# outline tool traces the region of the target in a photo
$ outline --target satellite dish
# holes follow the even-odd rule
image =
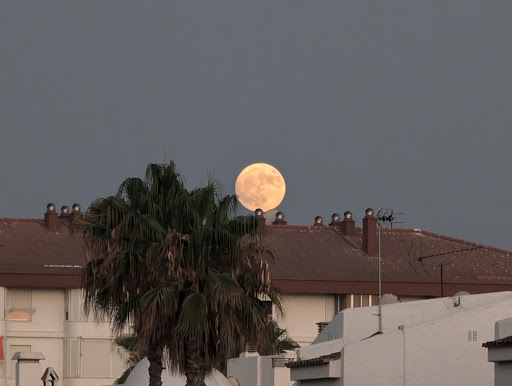
[[[454,297],[469,295],[470,295],[470,293],[466,291],[458,291],[458,292],[454,294]]]
[[[392,293],[387,293],[383,294],[381,299],[382,303],[382,305],[399,303],[401,302],[400,298],[396,295]]]
[[[227,377],[227,378],[231,385],[234,386],[240,386],[240,382],[239,381],[236,377],[230,376]]]

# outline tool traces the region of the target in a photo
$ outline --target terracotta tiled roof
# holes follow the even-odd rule
[[[14,286],[19,282],[24,282],[26,286],[39,285],[54,287],[76,287],[80,285],[80,271],[83,261],[83,253],[80,239],[70,235],[69,228],[63,223],[58,231],[51,231],[46,228],[42,220],[32,219],[0,219],[0,285],[7,283]]]
[[[381,235],[383,292],[392,292],[398,295],[415,295],[436,296],[440,295],[440,264],[443,264],[444,295],[451,295],[460,290],[477,293],[512,289],[512,252],[497,249],[420,230],[404,229],[384,230]],[[378,260],[376,256],[368,256],[362,249],[362,231],[358,227],[354,236],[344,236],[333,227],[317,227],[281,225],[275,226],[265,226],[263,244],[271,249],[275,257],[272,273],[274,283],[285,292],[324,293],[356,293],[377,294]],[[70,235],[68,226],[63,222],[57,232],[47,229],[41,219],[0,219],[0,285],[17,283],[41,285],[42,277],[46,278],[45,286],[80,286],[80,269],[83,263],[83,254],[80,237]]]
[[[504,338],[493,341],[487,342],[482,344],[482,347],[488,348],[499,347],[512,346],[512,336],[509,336]]]
[[[448,292],[465,289],[472,293],[494,291],[499,290],[488,286],[509,286],[500,290],[512,289],[512,256],[511,252],[464,241],[420,230],[404,229],[383,229],[381,234],[382,275],[384,283],[395,283],[393,287],[384,288],[384,292],[394,292],[398,294],[439,295],[441,270],[439,265],[443,264],[443,280]],[[378,257],[368,256],[362,249],[362,230],[356,229],[356,236],[344,236],[332,227],[266,226],[264,242],[275,254],[275,262],[272,272],[273,279],[289,291],[298,292],[309,292],[308,288],[318,288],[317,292],[332,293],[376,293],[378,277]],[[417,289],[415,294],[410,292],[411,285],[417,283],[430,284],[430,288]],[[477,285],[482,287],[477,288],[467,285]],[[342,287],[334,283],[345,283]],[[366,286],[362,283],[373,283]],[[352,283],[352,289],[347,283]]]

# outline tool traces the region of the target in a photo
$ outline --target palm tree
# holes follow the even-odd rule
[[[296,341],[288,337],[286,329],[281,329],[275,320],[272,319],[267,323],[265,327],[260,330],[260,334],[257,343],[257,352],[261,355],[276,355],[299,348],[300,346]]]
[[[120,349],[129,355],[126,361],[127,368],[121,375],[114,383],[114,385],[121,385],[125,384],[128,377],[133,369],[142,359],[146,357],[146,353],[138,350],[138,344],[137,337],[133,334],[128,333],[120,335],[116,338],[114,342],[118,349]]]
[[[167,238],[168,230],[173,221],[181,221],[179,204],[187,194],[180,176],[177,172],[174,163],[164,167],[159,165],[148,165],[146,179],[128,178],[121,184],[117,195],[98,199],[92,203],[83,219],[74,223],[83,235],[86,263],[82,273],[82,283],[85,295],[85,308],[87,312],[93,311],[97,317],[111,319],[115,334],[122,333],[126,327],[133,325],[140,347],[147,352],[149,363],[150,386],[161,386],[162,356],[165,345],[165,327],[174,316],[169,316],[168,309],[164,306],[159,312],[148,315],[144,313],[143,307],[152,295],[154,302],[160,301],[164,305],[167,299],[161,297],[161,293],[155,294],[154,288],[167,282],[168,277],[162,269],[165,261],[159,261],[157,265],[148,263],[148,252],[151,247]],[[157,328],[148,328],[148,318],[152,323]],[[165,216],[167,223],[160,221]]]
[[[188,191],[174,165],[149,164],[145,180],[130,178],[122,182],[117,195],[94,201],[83,219],[77,223],[85,241],[86,264],[83,273],[86,309],[111,319],[116,334],[132,324],[140,346],[147,352],[149,363],[150,386],[161,386],[162,358],[163,349],[167,350],[171,368],[186,375],[188,386],[203,386],[205,377],[214,367],[221,368],[243,340],[255,341],[259,330],[265,325],[265,311],[258,298],[265,294],[280,308],[280,296],[270,281],[269,255],[258,243],[257,223],[252,216],[234,217],[237,205],[236,196],[221,196],[218,184],[211,179],[205,188]]]
[[[180,252],[175,254],[174,288],[180,299],[173,310],[178,317],[167,343],[171,365],[183,372],[187,379],[187,386],[203,386],[205,376],[213,368],[222,368],[228,358],[236,354],[240,342],[245,339],[255,341],[259,331],[265,324],[266,312],[259,299],[263,295],[267,295],[280,308],[279,292],[271,285],[269,262],[270,257],[257,241],[257,224],[253,216],[233,217],[238,202],[235,196],[222,197],[219,193],[219,186],[211,180],[207,186],[190,192],[184,208],[184,217],[188,220],[182,229],[177,230],[179,235],[178,242],[162,243],[152,256],[168,255],[177,246]]]

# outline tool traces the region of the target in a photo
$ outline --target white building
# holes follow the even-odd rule
[[[317,322],[330,322],[334,316],[344,309],[378,305],[378,237],[377,218],[372,214],[367,214],[362,221],[362,228],[357,228],[350,212],[345,212],[343,218],[334,213],[328,226],[323,224],[323,220],[317,217],[312,226],[299,226],[289,225],[281,218],[264,227],[262,241],[275,255],[275,263],[272,269],[272,281],[283,293],[285,315],[281,317],[274,311],[274,316],[282,328],[286,328],[290,336],[302,345],[308,345],[317,337]],[[381,229],[382,293],[393,293],[403,302],[453,295],[461,290],[473,294],[512,290],[512,256],[510,252],[417,229]],[[265,218],[256,216],[263,225]]]
[[[80,241],[70,235],[67,225],[72,217],[50,218],[49,221],[9,219],[0,220],[0,386],[15,386],[15,362],[11,359],[16,352],[42,352],[46,358],[41,363],[42,368],[53,367],[60,378],[59,386],[89,386],[112,385],[115,379],[124,371],[125,362],[113,345],[112,334],[108,323],[98,323],[92,317],[86,318],[83,311],[83,301],[80,288],[80,273],[82,261]]]
[[[0,219],[0,386],[14,385],[14,363],[11,359],[15,352],[22,351],[43,352],[46,359],[42,363],[43,368],[50,366],[59,374],[62,386],[83,386],[110,385],[123,371],[123,360],[113,347],[110,329],[107,323],[97,323],[91,318],[84,318],[80,293],[81,280],[80,273],[84,259],[80,238],[69,233],[69,223],[81,214],[79,206],[71,212],[48,210],[44,219]],[[282,290],[285,315],[279,315],[271,304],[267,304],[281,328],[286,328],[290,337],[303,346],[309,345],[318,335],[317,322],[328,323],[342,310],[377,304],[377,260],[376,255],[377,221],[373,215],[365,216],[361,230],[347,213],[343,219],[334,215],[328,227],[318,220],[313,226],[291,226],[282,219],[264,227],[262,242],[271,249],[275,257],[272,273],[273,283]],[[403,301],[449,295],[461,290],[477,293],[512,290],[512,253],[418,230],[396,229],[382,231],[383,291],[394,293]],[[439,268],[444,263],[444,271]]]
[[[494,377],[495,381],[494,386],[508,386],[512,384],[512,318],[509,318],[497,321],[495,325],[495,340],[493,341],[484,343],[483,346],[488,349],[488,361],[494,363]]]
[[[255,350],[251,351],[250,350],[240,354],[238,358],[228,359],[227,368],[228,379],[233,380],[236,385],[251,386],[292,386],[295,384],[290,379],[290,373],[289,369],[285,367],[286,363],[295,359],[295,354],[291,353],[269,356],[260,356]]]
[[[15,384],[15,361],[11,360],[16,352],[43,352],[46,359],[41,361],[42,368],[53,367],[61,379],[60,386],[112,385],[113,381],[124,371],[125,363],[119,352],[114,347],[109,323],[97,323],[91,318],[86,318],[83,311],[80,289],[10,288],[0,287],[0,334],[3,338],[3,359],[0,363],[0,385],[10,386]]]
[[[139,362],[131,372],[124,386],[147,386],[149,383],[148,371],[149,367],[149,361],[145,358]],[[186,386],[186,379],[185,375],[172,373],[169,369],[164,369],[161,376],[162,386]],[[230,382],[222,373],[214,369],[205,379],[205,386],[234,386],[235,384]]]
[[[378,306],[344,310],[322,331],[312,345],[297,350],[297,360],[289,364],[292,380],[297,381],[297,386],[322,385],[357,386],[361,385],[416,386],[439,385],[460,385],[493,386],[494,372],[492,364],[487,362],[487,353],[481,343],[494,339],[494,322],[512,315],[512,292],[496,293],[443,298],[382,306],[383,334],[378,334]]]

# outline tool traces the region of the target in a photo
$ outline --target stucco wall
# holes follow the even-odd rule
[[[15,382],[15,362],[10,360],[16,351],[23,351],[42,352],[46,359],[40,362],[43,369],[49,366],[53,367],[61,379],[60,386],[76,386],[111,385],[113,381],[124,370],[124,359],[113,350],[110,326],[106,323],[96,323],[90,315],[87,319],[83,312],[83,301],[80,290],[48,289],[30,289],[30,320],[9,320],[9,288],[0,287],[0,335],[4,337],[4,349],[6,361],[0,362],[0,386],[13,386]],[[81,378],[85,360],[91,360],[88,366],[105,366],[105,358],[108,358],[109,377]],[[106,353],[85,357],[82,342],[92,340],[104,343]]]
[[[229,359],[227,367],[227,374],[236,378],[240,383],[240,385],[249,386],[274,386],[274,380],[272,368],[272,359],[269,357],[253,356],[251,357]]]
[[[289,369],[285,367],[277,367],[273,369],[274,377],[274,381],[273,385],[268,385],[271,386],[290,386],[294,385],[294,382],[290,380],[290,369]]]
[[[495,381],[494,386],[508,386],[512,385],[512,362],[496,362],[494,370],[495,377]]]
[[[295,383],[290,380],[290,370],[285,367],[272,367],[272,356],[259,356],[255,354],[252,356],[247,356],[229,359],[227,365],[227,375],[234,377],[239,381],[241,386],[291,386]]]
[[[31,313],[30,320],[24,321],[6,320],[6,338],[4,343],[7,372],[7,380],[3,379],[4,384],[10,385],[14,385],[15,375],[15,365],[11,358],[20,347],[26,348],[33,352],[43,352],[46,359],[40,362],[43,368],[50,366],[53,367],[58,374],[62,374],[63,362],[62,348],[64,336],[63,326],[64,320],[64,290],[52,289],[31,290]],[[9,310],[6,310],[5,315],[8,320],[9,315]],[[8,296],[8,288],[5,295]]]
[[[372,315],[376,310],[348,310],[337,316],[334,322],[328,327],[332,330],[343,330],[342,339],[327,341],[326,337],[335,333],[327,329],[319,336],[318,343],[301,349],[299,353],[301,359],[308,359],[332,353],[343,348],[344,353],[343,358],[344,378],[328,384],[341,386],[376,385],[398,386],[457,385],[493,386],[493,365],[487,361],[487,350],[481,347],[482,343],[494,339],[494,322],[510,315],[512,307],[512,293],[478,295],[461,298],[461,302],[457,305],[458,299],[446,298],[399,305],[383,306],[384,334],[369,337],[369,332],[376,332],[377,324]],[[300,385],[324,385],[324,381],[301,382]]]
[[[474,309],[511,298],[511,292],[501,292],[460,297],[463,306],[457,307],[453,306],[459,298],[450,298],[434,299],[386,305],[382,306],[382,325],[384,333],[396,331],[399,325],[413,326],[437,320],[446,317],[463,313],[468,309]],[[315,343],[327,341],[334,339],[343,338],[346,343],[366,338],[378,331],[378,306],[347,309],[336,315],[332,322],[315,338]],[[493,325],[492,332],[495,330]]]
[[[280,315],[275,312],[275,318],[281,328],[286,328],[289,336],[303,346],[309,345],[318,336],[318,331],[317,322],[330,322],[333,318],[335,314],[335,299],[334,295],[296,294],[284,294],[282,299],[284,306],[284,315]]]

